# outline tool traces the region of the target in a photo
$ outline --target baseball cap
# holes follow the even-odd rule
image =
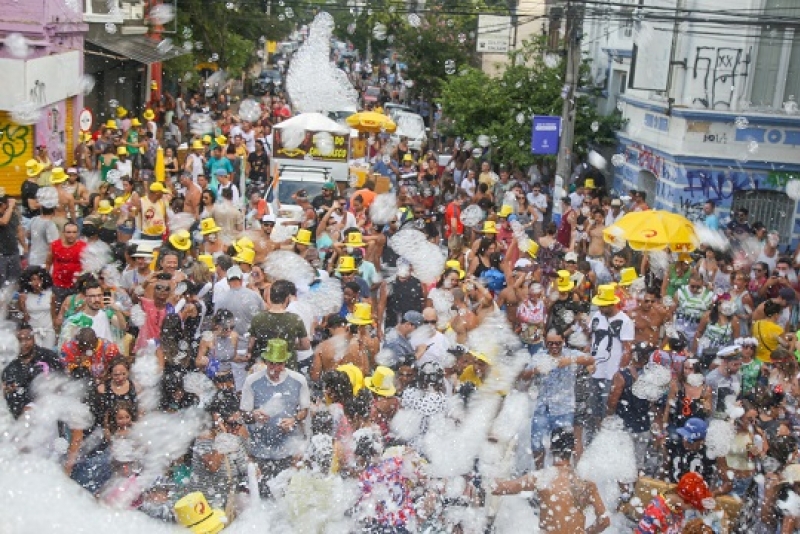
[[[229,174],[226,170],[222,168],[219,168],[215,170],[215,175],[218,176],[223,176]]]
[[[325,182],[322,187],[323,189],[330,190],[335,190],[336,188],[335,184],[332,182]]]
[[[578,254],[574,252],[570,252],[566,253],[564,258],[565,262],[577,262],[578,260]]]
[[[526,269],[530,268],[533,264],[529,259],[525,258],[521,258],[516,261],[514,265],[514,269]]]
[[[78,172],[76,168],[74,167],[69,167],[66,172],[68,173],[66,174],[77,174]]]
[[[692,443],[705,439],[708,427],[704,420],[694,417],[687,420],[683,427],[677,429],[677,433],[689,442]]]
[[[237,279],[243,279],[243,273],[239,266],[235,265],[227,269],[226,276],[228,280]]]
[[[796,299],[796,294],[794,290],[788,287],[784,287],[779,290],[779,297],[789,302],[794,302]]]
[[[264,223],[275,223],[276,221],[276,217],[272,214],[266,214],[262,217],[261,221]]]
[[[424,321],[423,315],[419,312],[411,310],[406,312],[403,316],[403,322],[407,322],[413,324],[416,328],[422,325]]]

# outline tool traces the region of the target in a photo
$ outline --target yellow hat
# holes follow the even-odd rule
[[[599,285],[597,295],[592,299],[592,303],[598,306],[609,306],[618,304],[621,300],[615,295],[614,286],[610,285]]]
[[[565,270],[559,270],[558,273],[557,288],[559,292],[567,292],[571,291],[574,287],[574,281],[571,280],[570,276],[570,272]]]
[[[216,534],[223,530],[227,523],[227,518],[222,510],[211,508],[202,492],[197,491],[189,494],[177,501],[174,506],[174,510],[176,518],[180,524],[189,529],[195,534]]]
[[[206,218],[201,220],[200,229],[201,235],[207,235],[213,233],[220,232],[222,228],[218,226],[213,218]]]
[[[481,361],[489,365],[493,365],[493,363],[491,359],[485,354],[481,352],[475,351],[470,351],[470,354],[474,356],[477,360]]]
[[[288,361],[290,356],[288,348],[288,344],[286,340],[278,338],[268,340],[268,345],[265,351],[261,355],[262,359],[272,363],[284,363]]]
[[[138,127],[142,125],[138,118],[134,117],[131,121],[131,126],[136,127]]]
[[[206,254],[202,254],[197,256],[198,261],[204,264],[208,267],[209,271],[214,272],[215,268],[214,260],[212,255]]]
[[[212,141],[212,137],[209,135],[204,135],[202,139],[202,142],[208,144],[210,144]]]
[[[227,144],[227,139],[224,135],[220,135],[215,138],[214,139],[214,140],[217,144],[222,146]]]
[[[584,187],[590,189],[594,189],[595,187],[594,179],[592,178],[586,178],[584,185]]]
[[[446,269],[451,269],[455,270],[459,272],[459,278],[462,279],[464,278],[466,273],[462,268],[458,260],[448,260],[445,264]]]
[[[114,200],[114,205],[115,207],[119,207],[123,205],[125,203],[125,199],[124,198],[120,196],[121,197],[116,197]]]
[[[358,270],[355,264],[355,259],[351,256],[340,256],[337,267],[337,272],[342,273],[348,273],[353,272]]]
[[[346,319],[348,323],[356,325],[368,325],[373,323],[371,305],[367,303],[356,303],[354,309],[353,313],[347,315]]]
[[[233,261],[250,265],[254,264],[255,254],[255,250],[248,248],[242,248],[237,255],[232,258]]]
[[[360,248],[366,247],[366,243],[364,243],[362,234],[359,232],[352,232],[347,235],[347,240],[346,245],[347,247]]]
[[[540,247],[538,243],[536,241],[530,240],[527,252],[530,257],[535,259],[538,253],[538,251]]]
[[[51,184],[58,184],[62,183],[67,180],[67,175],[62,167],[54,167],[51,172]]]
[[[128,112],[124,107],[120,106],[119,105],[116,109],[116,116],[121,119],[125,117],[128,113]]]
[[[121,146],[117,148],[117,155],[128,155],[128,151],[126,147],[125,146]]]
[[[147,109],[143,114],[143,118],[148,121],[154,120],[155,118],[155,114],[152,109]]]
[[[497,234],[496,222],[494,221],[485,221],[483,225],[482,233],[489,234]]]
[[[92,134],[89,132],[80,132],[79,136],[79,140],[81,143],[85,143],[91,140],[92,140]]]
[[[106,215],[112,212],[113,208],[109,200],[103,200],[99,201],[98,208],[98,213],[102,215]]]
[[[351,363],[337,366],[336,370],[345,373],[348,377],[352,386],[354,395],[357,395],[360,390],[364,387],[364,380],[363,373],[360,368]]]
[[[234,245],[238,253],[242,249],[246,249],[255,250],[255,243],[248,237],[244,236],[239,239],[235,241]]]
[[[406,153],[403,158],[403,161],[412,161],[413,163],[413,157],[410,153]]]
[[[106,128],[113,129],[115,130],[118,129],[116,121],[112,119],[109,119],[106,124]]]
[[[169,240],[170,244],[178,250],[183,251],[189,250],[191,247],[191,236],[188,230],[180,230],[170,235]]]
[[[691,263],[692,261],[692,255],[686,252],[682,252],[678,254],[678,261],[682,262]]]
[[[295,237],[292,238],[292,241],[298,244],[310,246],[312,245],[311,240],[311,231],[307,229],[299,229]]]
[[[199,140],[195,140],[192,144],[192,149],[195,150],[204,150],[205,147],[204,147],[203,143]]]
[[[155,81],[151,81],[151,82],[150,86],[152,90],[158,89],[158,83]]]
[[[625,287],[631,285],[638,277],[636,271],[634,267],[625,267],[620,272],[620,280],[619,285]]]
[[[364,379],[364,384],[367,389],[380,396],[389,397],[394,396],[396,392],[396,388],[394,384],[394,371],[387,367],[381,366],[377,366],[374,371],[373,375]]]
[[[159,192],[164,193],[168,192],[168,189],[160,182],[154,182],[149,186],[149,190],[152,192]]]
[[[39,175],[43,169],[43,165],[35,159],[30,159],[25,164],[26,168],[26,172],[27,176],[31,177]]]
[[[502,218],[506,218],[510,216],[513,212],[513,210],[512,206],[508,205],[503,205],[497,215]]]

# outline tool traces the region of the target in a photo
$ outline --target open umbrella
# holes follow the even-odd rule
[[[397,129],[397,125],[393,122],[391,118],[383,114],[371,111],[364,111],[349,116],[346,120],[347,124],[360,132],[377,133],[384,133],[382,132],[393,133]]]
[[[626,241],[632,249],[642,251],[661,250],[668,247],[675,252],[688,252],[694,250],[699,243],[692,223],[684,217],[670,212],[658,210],[647,210],[649,211],[633,212],[625,215],[618,221],[603,231],[604,240],[611,245],[624,246]]]
[[[155,180],[158,182],[164,182],[166,174],[165,168],[164,149],[160,147],[157,150],[155,163],[154,170]]]

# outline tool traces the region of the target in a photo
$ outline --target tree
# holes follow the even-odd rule
[[[509,65],[499,78],[491,78],[480,70],[470,69],[448,78],[443,85],[440,101],[443,106],[443,113],[449,120],[449,134],[475,141],[482,134],[490,138],[493,158],[525,167],[534,162],[537,157],[530,153],[532,121],[532,115],[560,115],[562,107],[561,91],[563,84],[564,62],[559,56],[545,56],[543,39],[524,43],[521,50],[509,54]],[[575,102],[576,123],[574,151],[579,157],[595,146],[608,146],[616,143],[615,132],[622,127],[621,115],[616,113],[609,116],[601,116],[596,109],[594,97],[578,90]],[[579,70],[579,88],[589,83],[589,65],[584,63]],[[597,130],[592,128],[594,122]]]

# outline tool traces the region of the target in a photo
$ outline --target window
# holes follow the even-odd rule
[[[633,8],[621,8],[620,12],[621,28],[622,28],[621,32],[624,37],[631,37],[633,30]]]
[[[785,193],[777,191],[751,190],[735,191],[733,196],[731,208],[732,213],[743,207],[749,211],[749,223],[762,222],[770,230],[778,230],[781,239],[781,245],[787,245],[791,244],[794,219],[795,203]]]
[[[793,28],[775,28],[763,27],[752,67],[752,84],[749,101],[755,109],[764,108],[780,109],[783,103],[791,96],[800,97],[800,33]],[[794,18],[800,16],[800,6],[784,7],[785,0],[766,0],[764,8],[764,16]]]

